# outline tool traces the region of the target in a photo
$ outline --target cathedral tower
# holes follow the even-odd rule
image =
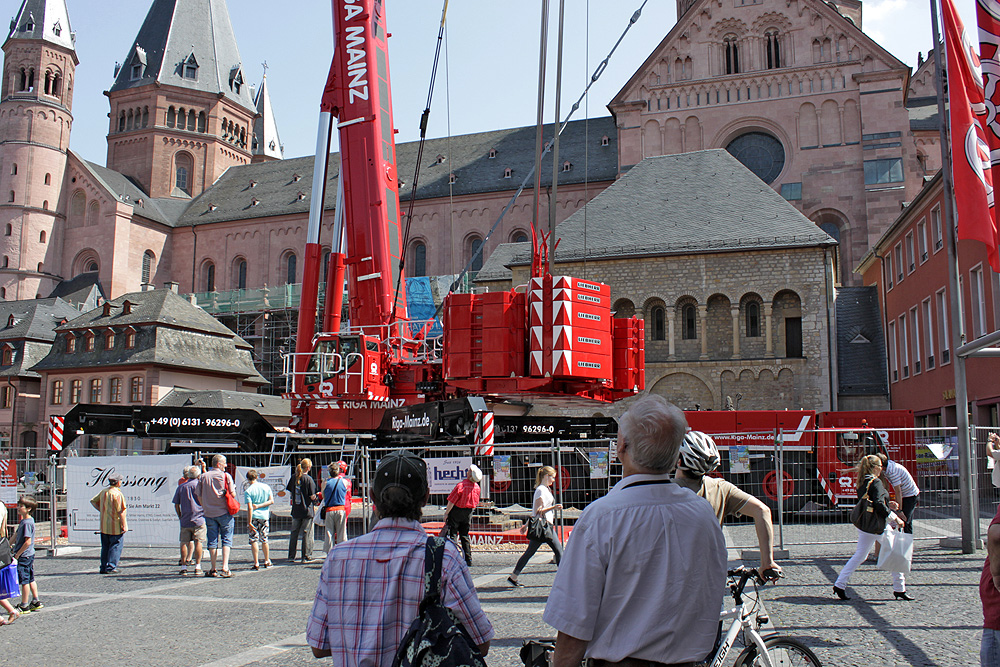
[[[253,123],[257,112],[247,84],[225,0],[155,0],[123,64],[116,68],[114,84],[108,92],[110,110],[107,167],[134,179],[152,197],[194,198],[210,185],[230,166],[250,164]]]
[[[72,123],[72,98],[77,56],[65,0],[24,0],[10,25],[10,31],[3,45],[4,61],[0,99],[0,289],[0,298],[11,300],[46,296],[60,280],[62,244],[60,201]]]

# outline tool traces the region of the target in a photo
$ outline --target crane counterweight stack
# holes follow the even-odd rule
[[[612,318],[610,288],[599,282],[549,274],[549,261],[539,262],[530,283],[504,292],[447,295],[443,307],[443,337],[425,338],[429,323],[409,321],[405,306],[405,289],[400,260],[403,248],[389,76],[384,7],[381,0],[335,0],[334,5],[335,53],[322,102],[296,351],[285,360],[295,428],[306,431],[365,430],[414,437],[413,424],[433,425],[421,437],[463,439],[488,448],[492,421],[486,401],[582,398],[607,402],[632,395],[643,388],[642,320]],[[321,332],[314,334],[323,253],[319,238],[334,117],[341,145],[337,213],[343,220],[343,233],[336,225],[328,269],[327,303]],[[339,325],[340,301],[346,281],[348,325]]]

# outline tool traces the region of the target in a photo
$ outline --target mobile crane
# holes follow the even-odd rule
[[[629,396],[643,389],[643,322],[637,318],[612,319],[609,286],[597,282],[552,274],[544,236],[534,231],[531,283],[505,292],[448,295],[443,305],[443,337],[427,338],[430,323],[411,321],[406,313],[402,258],[405,251],[400,212],[388,61],[385,10],[383,0],[334,0],[334,57],[322,100],[295,352],[286,357],[285,368],[295,430],[305,433],[371,432],[384,442],[435,441],[489,445],[492,441],[493,408],[507,402],[567,401],[584,399],[608,402]],[[320,232],[334,119],[340,142],[340,169],[326,301],[318,333],[318,287],[323,271]],[[348,326],[340,326],[346,282]]]

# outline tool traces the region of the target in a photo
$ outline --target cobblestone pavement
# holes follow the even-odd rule
[[[110,664],[219,667],[328,665],[330,661],[316,661],[305,644],[304,631],[321,563],[287,565],[281,558],[286,547],[279,534],[274,541],[277,568],[251,572],[249,548],[243,543],[233,550],[233,579],[180,577],[175,550],[125,547],[122,573],[116,576],[96,575],[98,549],[86,548],[81,554],[36,558],[37,580],[45,608],[0,629],[0,644],[15,665],[99,665]],[[866,563],[855,574],[848,589],[853,601],[835,601],[830,586],[854,547],[848,543],[790,548],[790,559],[782,562],[787,578],[761,593],[776,631],[799,638],[814,649],[825,665],[932,665],[965,667],[977,665],[981,618],[977,587],[984,551],[970,556],[919,541],[907,589],[918,599],[911,603],[893,601],[889,575]],[[525,588],[509,588],[505,579],[520,553],[515,551],[477,551],[472,572],[483,603],[497,630],[487,662],[497,667],[519,666],[518,651],[524,638],[549,638],[555,634],[540,618],[555,571],[550,552],[542,550],[521,576]]]

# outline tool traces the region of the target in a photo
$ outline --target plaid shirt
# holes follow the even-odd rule
[[[481,490],[479,485],[466,478],[457,484],[450,493],[447,500],[459,508],[473,508],[477,507],[480,499]]]
[[[417,521],[399,518],[387,518],[379,521],[371,532],[335,546],[325,561],[307,629],[307,640],[310,646],[331,651],[335,667],[390,667],[404,634],[417,616],[424,585],[424,549],[428,535]],[[451,541],[446,541],[442,573],[442,595],[444,604],[454,611],[477,645],[489,641],[494,635],[493,627],[482,610],[467,567],[456,546]]]

